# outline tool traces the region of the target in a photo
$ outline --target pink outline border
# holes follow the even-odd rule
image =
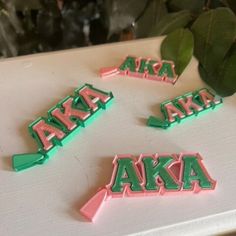
[[[116,193],[112,192],[111,187],[113,186],[114,182],[117,172],[118,165],[117,164],[117,160],[120,159],[125,158],[129,158],[133,160],[134,168],[136,172],[138,178],[140,182],[141,187],[143,188],[142,183],[142,177],[139,170],[138,165],[137,158],[129,154],[123,154],[121,155],[116,155],[113,161],[113,172],[112,174],[110,183],[107,185],[106,184],[106,188],[108,192],[108,197],[117,198],[126,196],[129,197],[140,195],[140,194],[144,192],[133,192],[130,188],[129,184],[125,184],[124,187],[123,192],[121,193]]]
[[[110,183],[104,187],[99,189],[99,190],[88,202],[84,204],[80,210],[81,214],[90,221],[94,222],[97,215],[105,201],[109,200],[110,198],[129,197],[151,196],[162,195],[170,195],[179,193],[183,193],[189,192],[198,193],[202,190],[205,192],[210,190],[214,190],[216,185],[216,181],[211,178],[204,165],[202,162],[202,158],[199,153],[189,152],[183,152],[179,154],[159,153],[151,154],[140,154],[138,158],[135,157],[129,154],[120,155],[116,155],[113,161],[113,171]],[[141,160],[145,157],[151,157],[157,161],[157,159],[165,156],[170,156],[174,158],[174,160],[167,168],[168,171],[173,178],[180,186],[180,188],[176,190],[165,190],[163,183],[159,184],[160,188],[156,191],[149,191],[145,190],[144,186],[145,182],[145,175],[144,168],[143,164]],[[123,158],[131,158],[134,162],[134,167],[141,184],[143,191],[141,192],[132,192],[129,187],[129,183],[125,185],[122,193],[115,193],[111,191],[111,186],[113,185],[114,181],[117,171],[117,160]],[[208,189],[203,189],[199,186],[198,181],[193,181],[193,187],[189,190],[183,190],[183,184],[182,180],[183,174],[183,164],[182,160],[184,156],[193,156],[197,158],[200,165],[204,173],[212,184],[212,188]],[[178,179],[171,169],[176,164],[180,165],[179,173],[178,174]]]
[[[179,180],[182,184],[181,186],[181,190],[179,191],[188,192],[199,193],[201,191],[205,191],[214,190],[216,186],[216,181],[211,178],[203,163],[202,162],[202,156],[198,153],[181,153],[179,157],[180,162],[181,160],[180,173]],[[212,184],[212,188],[210,189],[204,189],[200,187],[198,181],[193,181],[193,187],[189,190],[184,190],[183,187],[183,182],[181,181],[183,176],[183,171],[184,165],[183,167],[183,162],[181,161],[184,156],[193,156],[197,158],[198,162],[207,178],[208,178],[209,182],[213,183]]]
[[[119,67],[115,67],[103,68],[100,69],[100,77],[105,78],[111,77],[119,74],[122,75],[138,78],[143,79],[151,80],[156,81],[160,81],[170,83],[174,85],[178,79],[180,77],[176,74],[175,70],[175,66],[173,61],[167,60],[159,60],[157,59],[155,60],[150,57],[138,57],[129,55],[127,56],[126,56],[122,63],[125,61],[127,57],[131,57],[135,58],[136,64],[136,72],[131,72],[129,70],[123,71],[119,70]],[[142,73],[137,72],[138,71],[140,66],[140,61],[143,59],[148,61],[153,60],[157,62],[152,66],[159,65],[157,70],[154,68],[156,74],[159,71],[164,61],[165,62],[171,64],[172,70],[173,70],[174,78],[172,79],[166,76],[150,75],[146,72]]]

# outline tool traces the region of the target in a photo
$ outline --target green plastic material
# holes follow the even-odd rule
[[[138,73],[145,73],[147,71],[149,75],[154,75],[156,74],[153,67],[156,63],[157,65],[157,61],[144,59],[142,59],[140,60],[140,64],[139,68]]]
[[[170,78],[174,78],[175,76],[172,68],[172,64],[169,62],[163,62],[161,67],[159,71],[158,70],[158,75],[161,76],[166,76]]]
[[[208,89],[204,88],[200,89],[191,93],[186,93],[185,95],[176,97],[175,99],[166,101],[160,104],[161,111],[165,119],[161,119],[157,117],[151,116],[148,118],[147,122],[147,126],[159,128],[164,129],[166,129],[170,127],[174,124],[183,122],[186,118],[194,117],[214,109],[219,106],[223,103],[223,99],[220,97],[211,93]],[[192,101],[198,105],[203,109],[199,111],[192,109],[193,113],[191,114],[187,114],[187,113],[183,107],[177,101],[181,98],[185,99],[190,96],[192,96]],[[176,108],[180,111],[185,115],[183,118],[181,118],[177,116],[175,117],[174,121],[170,122],[168,119],[168,116],[167,111],[164,104],[168,104],[169,103],[173,104],[175,108]],[[210,95],[214,97],[214,101],[211,102],[209,107],[206,107],[203,100],[202,100],[200,95],[198,94],[202,91],[206,92]]]
[[[185,156],[183,159],[184,170],[183,171],[183,180],[182,178],[183,185],[183,189],[186,190],[190,190],[192,187],[192,182],[198,181],[199,186],[203,189],[210,189],[212,188],[212,184],[206,174],[203,170],[199,163],[198,158],[197,160],[195,156]]]
[[[45,156],[41,153],[28,153],[24,154],[17,154],[13,155],[12,163],[14,171],[20,171],[25,169],[28,168],[32,167],[38,164],[43,164],[45,159]]]
[[[60,101],[59,103],[48,111],[48,118],[41,117],[36,120],[30,124],[28,128],[30,134],[35,140],[38,146],[38,152],[34,153],[16,154],[12,156],[12,166],[15,171],[20,171],[34,166],[38,164],[42,164],[46,162],[49,158],[57,152],[58,147],[62,146],[71,140],[76,134],[80,132],[81,128],[85,127],[93,121],[100,113],[104,109],[110,106],[111,102],[113,99],[113,94],[110,92],[106,92],[93,88],[93,86],[89,84],[86,84],[80,88],[76,89],[74,96],[68,96]],[[57,119],[52,115],[53,110],[59,108],[63,112],[62,104],[71,98],[73,99],[72,108],[75,109],[91,113],[84,121],[78,119],[80,118],[74,118],[72,115],[70,118],[77,126],[72,130],[68,130],[64,124]],[[49,150],[45,150],[40,138],[34,130],[33,128],[35,124],[36,124],[42,120],[51,127],[55,128],[61,131],[65,134],[63,138],[59,139],[56,137],[52,138],[51,143],[53,144]],[[89,88],[100,93],[107,95],[109,98],[104,104],[101,100],[96,101],[98,109],[94,111],[91,109],[83,98],[79,93],[85,86]],[[48,134],[44,131],[46,136]]]
[[[152,157],[146,157],[142,159],[143,165],[144,163],[146,184],[145,186],[146,190],[155,190],[159,189],[158,185],[156,183],[157,178],[160,177],[162,180],[164,184],[165,189],[172,190],[180,189],[178,184],[173,178],[167,170],[168,166],[173,163],[174,159],[170,155],[170,157],[167,156],[163,158],[159,158],[158,163],[159,164],[155,164],[155,162]]]
[[[168,122],[164,120],[164,121],[156,117],[152,116],[150,116],[147,121],[147,125],[151,127],[155,127],[165,129],[167,129],[169,126],[170,125],[169,122]]]
[[[126,57],[125,61],[121,64],[119,68],[121,71],[125,71],[136,72],[136,58],[134,57],[133,57],[130,56]]]
[[[125,183],[130,185],[130,189],[135,192],[142,191],[142,189],[140,181],[137,176],[135,168],[133,162],[132,158],[121,158],[123,159],[118,159],[117,164],[117,170],[116,177],[114,181],[114,183],[111,189],[113,193],[114,192],[119,193],[123,192]]]

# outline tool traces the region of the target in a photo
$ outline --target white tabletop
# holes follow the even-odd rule
[[[236,229],[236,127],[236,95],[225,99],[222,107],[195,119],[191,119],[168,130],[159,130],[145,126],[146,119],[151,115],[161,116],[159,105],[163,101],[206,86],[200,79],[197,69],[197,62],[194,58],[175,85],[165,83],[118,76],[113,78],[101,79],[98,74],[99,68],[119,65],[126,55],[159,58],[159,49],[162,38],[153,38],[143,40],[77,49],[8,59],[0,61],[0,106],[1,110],[0,121],[0,236],[63,235],[158,235],[204,235]],[[179,153],[184,151],[199,152],[203,157],[204,163],[212,178],[217,180],[216,190],[207,193],[149,197],[115,199],[107,202],[94,224],[86,222],[79,213],[80,207],[101,187],[108,183],[111,177],[113,157],[117,154],[134,154],[164,152]],[[74,89],[85,83],[89,83],[104,91],[112,91],[115,97],[113,105],[105,111],[89,126],[80,133],[69,143],[63,147],[44,165],[16,173],[11,168],[11,155],[36,151],[36,142],[29,136],[27,128],[30,123],[40,116],[45,116],[47,111],[63,98],[73,93]]]

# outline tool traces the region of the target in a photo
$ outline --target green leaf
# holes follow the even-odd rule
[[[223,75],[219,84],[219,88],[222,90],[224,90],[223,92],[229,96],[232,94],[234,94],[236,91],[236,66],[235,68],[236,62],[236,55],[233,56],[227,60],[227,62],[224,67],[222,71]]]
[[[236,1],[234,0],[224,0],[225,5],[231,8],[231,9],[235,14],[236,12]]]
[[[148,0],[149,2],[145,11],[141,17],[137,21],[135,27],[135,33],[137,38],[141,38],[146,37],[149,35],[151,28],[152,25],[156,25],[160,20],[163,16],[167,14],[167,11],[166,6],[163,0]]]
[[[175,69],[176,73],[180,76],[185,68],[191,60],[193,53],[194,42],[192,32],[187,29],[177,29],[171,33],[166,37],[162,43],[161,48],[161,53],[162,59],[166,60],[170,60],[174,62],[175,64]]]
[[[228,56],[225,59],[222,65],[220,66],[218,76],[218,86],[221,88],[223,88],[228,91],[232,91],[236,92],[236,44],[234,44],[234,45],[230,51]]]
[[[151,31],[150,36],[155,36],[164,35],[169,33],[178,28],[182,28],[186,26],[191,20],[192,19],[190,11],[186,10],[185,10],[178,12],[165,15],[153,28]]]
[[[223,62],[219,67],[214,73],[209,72],[205,69],[203,65],[199,64],[199,72],[202,79],[216,91],[219,95],[224,96],[229,96],[233,95],[236,91],[236,44],[234,44],[234,45],[231,49]]]
[[[192,12],[193,13],[197,14],[203,11],[203,9],[205,5],[205,0],[174,0],[170,0],[168,3],[168,8],[172,11],[176,12],[177,11],[184,10],[188,10]]]
[[[215,80],[216,80],[216,75],[212,75],[211,73],[207,72],[201,64],[199,64],[198,67],[199,72],[200,76],[204,82],[206,82],[210,87],[216,91],[216,93],[223,97],[230,96],[234,94],[236,92],[233,89],[229,88],[224,88],[222,85],[221,87],[217,84]]]
[[[213,73],[219,67],[235,39],[236,33],[236,17],[230,9],[226,8],[217,8],[217,9],[209,11],[200,15],[194,23],[192,27],[192,31],[194,35],[194,43],[195,41],[194,52],[195,56],[208,72]]]
[[[223,1],[221,0],[207,0],[206,3],[206,7],[212,9],[220,7],[223,7],[224,5]]]

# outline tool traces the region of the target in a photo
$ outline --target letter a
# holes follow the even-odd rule
[[[79,94],[84,100],[89,107],[90,108],[94,111],[95,111],[100,107],[105,108],[105,104],[112,98],[112,93],[108,94],[102,91],[92,88],[92,86],[87,85],[82,88],[82,89],[75,91],[79,93]]]
[[[162,108],[163,114],[164,112],[165,117],[168,121],[169,123],[173,123],[177,120],[179,120],[185,117],[185,114],[180,110],[171,103],[173,102],[168,102],[170,103],[163,104],[161,110]]]
[[[114,175],[113,182],[111,189],[112,192],[121,193],[124,191],[124,186],[128,184],[131,190],[135,192],[140,191],[142,191],[142,186],[141,188],[140,182],[137,171],[136,167],[134,165],[134,160],[131,158],[120,158],[118,159],[117,160],[117,168],[114,168],[117,170],[114,170],[113,175]]]
[[[29,126],[30,132],[37,141],[39,141],[38,143],[46,152],[54,146],[52,142],[52,141],[55,137],[57,140],[58,141],[62,139],[65,135],[65,133],[59,129],[52,125],[48,123],[41,119],[39,119],[31,125]],[[36,134],[36,138],[35,136]]]
[[[211,179],[209,175],[201,162],[201,158],[197,155],[195,156],[183,156],[182,159],[183,164],[182,173],[183,190],[193,190],[194,184],[192,183],[197,181],[199,187],[203,189],[213,189],[215,185],[215,181]]]
[[[127,57],[126,57],[125,61],[121,64],[119,68],[121,72],[122,71],[126,71],[127,73],[130,72],[136,72],[136,66],[137,66],[136,62],[136,58],[134,57],[129,56]]]

